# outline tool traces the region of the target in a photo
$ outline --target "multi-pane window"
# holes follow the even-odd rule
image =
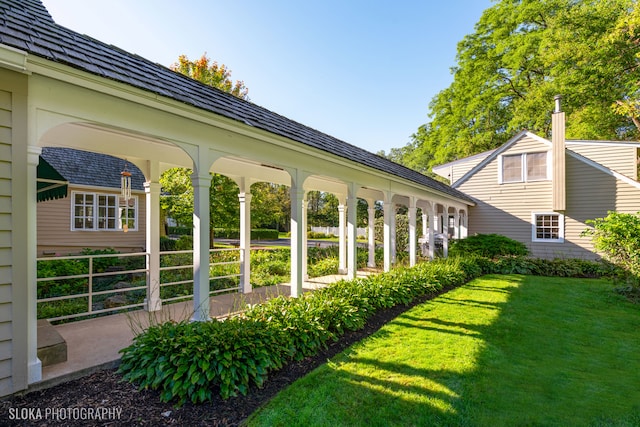
[[[539,153],[526,153],[510,155],[505,155],[501,156],[501,174],[500,183],[521,182],[538,181],[547,179],[547,152]]]
[[[532,241],[538,241],[561,242],[564,240],[564,219],[563,215],[556,213],[532,213],[532,223],[533,227],[532,234]]]
[[[137,230],[137,198],[133,197],[127,203],[117,195],[109,194],[102,194],[78,192],[74,192],[72,199],[73,203],[72,230],[123,230],[125,225],[128,230]]]

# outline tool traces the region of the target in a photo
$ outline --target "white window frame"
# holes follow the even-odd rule
[[[564,243],[565,232],[565,226],[564,215],[557,212],[532,212],[531,216],[532,238],[532,242],[551,243]],[[544,215],[552,215],[558,217],[558,238],[554,239],[550,239],[540,238],[537,237],[537,217]]]
[[[119,194],[109,193],[99,193],[88,191],[72,191],[71,198],[71,203],[70,227],[71,231],[104,232],[123,232],[123,225],[122,216],[125,210],[121,206],[122,202]],[[89,195],[93,196],[93,204],[92,208],[93,218],[93,228],[80,228],[75,226],[76,213],[75,215],[76,202],[75,200],[77,194],[85,195]],[[99,209],[98,202],[100,196],[105,196],[109,198],[115,198],[117,211],[115,215],[115,228],[98,228],[99,220]],[[129,227],[127,231],[138,231],[138,223],[139,205],[137,196],[132,196],[129,203],[134,205],[128,208],[134,210],[133,221],[133,227]]]
[[[498,183],[501,184],[522,183],[548,181],[551,175],[550,170],[549,151],[537,151],[529,153],[516,153],[510,154],[506,153],[498,156]],[[544,154],[546,155],[546,175],[544,178],[534,179],[529,179],[527,175],[527,154]],[[521,168],[521,175],[519,180],[515,181],[504,181],[503,172],[503,157],[514,157],[516,156],[520,156]]]

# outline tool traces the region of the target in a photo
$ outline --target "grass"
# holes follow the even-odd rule
[[[369,338],[354,346],[286,389],[247,421],[250,426],[545,426],[638,426],[640,421],[640,314],[637,307],[612,292],[612,284],[603,280],[514,276],[486,276],[407,311]]]

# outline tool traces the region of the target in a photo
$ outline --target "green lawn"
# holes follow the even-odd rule
[[[615,294],[607,281],[523,276],[508,276],[485,276],[406,312],[368,339],[354,346],[286,389],[248,421],[251,426],[521,426],[640,426],[640,308]]]

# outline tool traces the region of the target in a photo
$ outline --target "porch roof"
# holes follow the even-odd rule
[[[0,3],[0,43],[25,51],[30,54],[73,67],[95,75],[110,79],[214,113],[338,156],[419,184],[443,194],[474,204],[467,195],[443,183],[377,155],[289,119],[250,102],[241,99],[172,71],[168,68],[71,30],[56,24],[40,0],[6,0]]]

